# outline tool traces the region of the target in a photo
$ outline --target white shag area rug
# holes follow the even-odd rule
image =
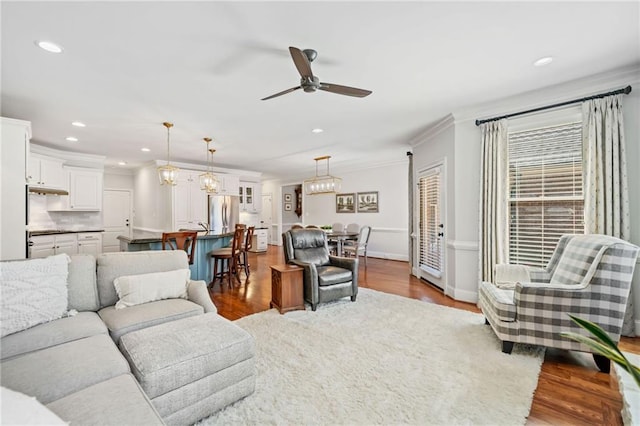
[[[255,393],[202,421],[201,425],[226,424],[269,424],[298,425],[305,424],[348,425],[381,424],[457,425],[513,425],[524,424],[528,415],[544,355],[543,349],[516,344],[511,355],[502,354],[499,341],[482,315],[361,288],[355,304],[348,299],[318,306],[317,311],[296,311],[281,315],[274,309],[239,319],[235,323],[253,335],[256,341],[257,377]]]

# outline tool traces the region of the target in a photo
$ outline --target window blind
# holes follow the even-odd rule
[[[441,191],[440,172],[439,168],[435,169],[425,176],[421,177],[419,181],[420,201],[420,268],[440,278],[442,270],[442,240],[438,234],[442,232],[440,212],[440,193]]]
[[[561,234],[584,234],[584,205],[582,175],[582,122],[575,122],[562,125],[510,133],[509,138],[509,192],[510,212],[509,263],[546,267]]]

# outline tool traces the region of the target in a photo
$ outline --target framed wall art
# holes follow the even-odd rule
[[[355,193],[344,193],[342,194],[336,194],[336,213],[355,213]]]
[[[374,191],[370,192],[361,192],[357,193],[357,211],[360,213],[375,213],[379,212],[378,191]]]

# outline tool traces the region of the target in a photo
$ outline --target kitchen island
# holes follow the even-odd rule
[[[194,264],[190,266],[192,280],[203,280],[208,283],[211,281],[212,273],[212,266],[211,259],[208,253],[213,250],[227,246],[233,237],[233,232],[229,233],[212,233],[198,232],[195,255],[194,253]],[[131,238],[121,235],[117,237],[120,242],[120,251],[133,251],[162,250],[162,233],[157,232],[133,231]]]

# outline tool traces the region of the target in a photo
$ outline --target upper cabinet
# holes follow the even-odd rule
[[[28,167],[28,182],[31,187],[39,187],[63,190],[67,190],[66,174],[63,168],[63,161],[58,159],[33,154],[29,156]]]
[[[177,184],[173,189],[173,230],[186,229],[200,229],[199,223],[208,223],[208,218],[207,193],[200,189],[199,176],[202,172],[183,170],[179,172]]]
[[[48,197],[48,211],[102,211],[103,183],[103,171],[95,169],[75,167],[64,167],[63,169],[67,178],[69,195]]]
[[[220,185],[220,189],[217,195],[226,195],[239,196],[239,191],[240,181],[238,176],[231,175],[217,174],[216,177],[218,178]]]
[[[261,185],[259,182],[239,181],[240,210],[251,213],[259,213],[261,210]]]

